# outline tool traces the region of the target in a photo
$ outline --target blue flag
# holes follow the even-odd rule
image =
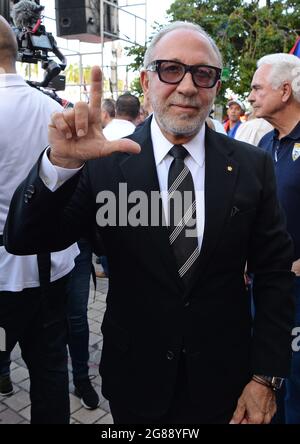
[[[293,47],[290,51],[290,54],[292,54],[300,58],[300,37],[298,37]]]

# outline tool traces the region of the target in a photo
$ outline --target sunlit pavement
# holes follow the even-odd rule
[[[90,375],[93,383],[100,398],[100,405],[98,409],[90,411],[83,408],[78,398],[74,396],[74,389],[71,368],[71,363],[69,359],[70,394],[71,416],[71,424],[112,424],[112,418],[109,412],[109,405],[101,393],[101,381],[98,370],[102,347],[102,335],[100,329],[106,306],[106,298],[108,287],[108,279],[97,279],[97,290],[95,294],[93,283],[91,285],[88,314],[90,329]],[[12,355],[11,376],[16,394],[8,398],[0,398],[0,424],[28,424],[30,420],[29,378],[28,370],[22,359],[19,347],[17,346]]]

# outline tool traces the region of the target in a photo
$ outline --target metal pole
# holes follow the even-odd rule
[[[147,0],[145,0],[145,45],[146,45],[148,38],[148,5]]]
[[[104,1],[102,0],[100,0],[100,24],[101,42],[102,49],[101,54],[101,68],[103,72],[104,62]]]
[[[82,54],[80,54],[79,61],[79,65],[80,69],[79,67],[80,79],[80,100],[82,100],[82,86],[84,82],[83,81],[83,63]]]
[[[116,50],[116,80],[117,98],[119,95],[119,74],[118,57],[118,47]]]

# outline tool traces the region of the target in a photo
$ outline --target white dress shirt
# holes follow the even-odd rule
[[[205,139],[205,125],[203,125],[199,133],[189,142],[183,145],[189,153],[184,162],[189,169],[192,175],[194,184],[196,199],[196,206],[198,241],[199,248],[201,251],[204,230],[205,212],[205,200],[204,196],[205,176],[205,147],[204,143]],[[168,175],[171,164],[174,159],[169,153],[169,152],[173,146],[163,135],[156,121],[155,117],[153,117],[151,125],[151,134],[156,165],[158,177],[166,221],[168,224]]]
[[[108,124],[103,130],[103,133],[106,139],[110,141],[117,140],[130,135],[134,132],[136,128],[134,124],[131,122],[127,120],[119,119],[116,118],[111,121]]]
[[[21,76],[14,74],[0,74],[0,184],[0,234],[2,234],[11,199],[16,188],[26,177],[42,151],[48,144],[48,125],[52,113],[63,110],[59,104],[39,91],[28,86]],[[17,256],[8,254],[4,247],[0,247],[0,291],[20,292],[25,288],[31,288],[40,286],[36,256]],[[74,266],[74,258],[80,253],[76,244],[63,251],[51,254],[51,281],[56,281],[71,271]]]
[[[191,173],[193,178],[196,197],[197,229],[199,251],[201,249],[203,238],[205,218],[205,196],[204,192],[205,186],[205,125],[203,125],[199,133],[189,142],[183,145],[190,154],[186,157],[185,162]],[[166,221],[168,224],[168,172],[174,158],[168,153],[173,146],[163,135],[154,117],[151,124],[151,134],[158,177]],[[46,151],[45,150],[40,169],[40,176],[44,183],[50,191],[55,191],[66,181],[79,170],[73,170],[60,168],[51,164]]]

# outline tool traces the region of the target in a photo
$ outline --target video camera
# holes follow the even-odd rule
[[[11,15],[13,22],[12,28],[16,35],[18,43],[18,61],[21,62],[37,64],[38,62],[42,62],[42,68],[46,71],[43,82],[29,82],[32,86],[45,88],[51,86],[51,89],[58,90],[65,90],[65,76],[58,76],[67,67],[67,61],[65,57],[61,52],[58,47],[55,39],[51,33],[47,32],[45,27],[42,23],[42,12],[45,8],[33,1],[25,0],[21,0],[14,4]],[[61,63],[57,63],[48,56],[51,52],[59,59]]]

